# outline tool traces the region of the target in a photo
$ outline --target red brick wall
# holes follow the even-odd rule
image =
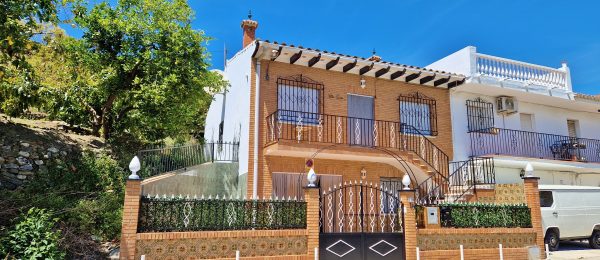
[[[375,104],[375,120],[399,122],[399,103],[397,99],[399,95],[419,92],[436,100],[438,136],[428,138],[451,158],[453,157],[449,91],[445,89],[369,77],[365,77],[366,81],[366,88],[362,89],[359,85],[361,77],[357,75],[277,62],[261,60],[260,83],[261,90],[260,105],[260,130],[259,143],[261,148],[266,142],[267,128],[265,118],[277,110],[277,78],[301,74],[324,84],[324,114],[347,116],[347,94],[356,94],[373,96]],[[259,167],[260,171],[258,189],[259,196],[268,196],[272,192],[270,169],[265,163],[264,150],[260,148],[259,155]],[[250,121],[249,142],[250,146],[248,182],[248,196],[252,196],[253,174],[253,163],[254,117]],[[255,67],[253,63],[251,77],[253,83],[251,87],[250,114],[254,116],[254,100],[256,79],[255,74]],[[269,79],[264,79],[268,73]]]

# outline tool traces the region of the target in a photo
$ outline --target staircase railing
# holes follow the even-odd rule
[[[473,194],[476,190],[478,185],[491,185],[495,184],[495,174],[493,158],[479,157],[473,157],[465,161],[452,162],[449,167],[453,173],[446,179],[440,179],[433,176],[420,183],[417,189],[418,203],[424,205],[434,205],[443,202],[456,202],[460,200],[467,194]]]
[[[147,149],[138,151],[137,155],[141,163],[140,177],[145,178],[179,170],[209,162],[237,162],[239,159],[239,143],[236,142],[232,143],[211,143],[165,147],[153,149]]]

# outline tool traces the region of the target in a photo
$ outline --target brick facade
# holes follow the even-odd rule
[[[324,88],[323,109],[320,113],[332,115],[347,116],[347,94],[354,94],[370,96],[374,97],[374,119],[377,120],[398,122],[400,117],[398,96],[402,95],[419,93],[436,100],[437,120],[438,135],[428,138],[451,158],[453,157],[449,91],[446,89],[375,78],[365,76],[366,86],[363,90],[359,85],[362,76],[357,75],[266,60],[261,60],[260,69],[260,120],[259,125],[260,129],[259,144],[259,177],[258,192],[259,196],[269,196],[272,190],[271,175],[274,169],[270,169],[264,146],[267,135],[267,127],[265,118],[277,110],[277,78],[298,75],[302,75],[323,84]],[[249,165],[248,181],[247,185],[248,189],[247,195],[252,196],[254,153],[253,155],[254,135],[254,121],[252,117],[249,127],[250,131],[249,136],[250,152],[248,161]],[[254,116],[255,86],[257,81],[255,71],[255,64],[252,64],[250,106],[250,114]],[[289,168],[296,168],[305,167],[302,161],[298,166],[288,163]],[[356,162],[357,166],[364,163]],[[397,167],[395,163],[391,167]],[[378,182],[378,176],[374,182]],[[332,168],[337,166],[333,163]],[[295,172],[289,170],[285,172]]]
[[[544,242],[544,234],[543,232],[542,221],[540,203],[539,191],[538,187],[539,177],[523,177],[524,183],[524,190],[525,196],[527,203],[531,211],[531,217],[532,227],[537,234],[536,239],[536,244],[540,249],[540,259],[545,257],[544,251],[545,247]]]
[[[141,180],[133,180],[129,179],[126,183],[124,201],[120,247],[120,259],[126,259],[130,260],[134,259],[135,254],[136,236],[140,205],[141,187]]]

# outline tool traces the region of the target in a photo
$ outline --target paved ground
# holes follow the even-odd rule
[[[563,260],[582,259],[587,260],[596,259],[600,259],[600,249],[596,250],[590,248],[587,242],[561,242],[560,245],[559,251],[552,252],[549,259],[556,260]]]

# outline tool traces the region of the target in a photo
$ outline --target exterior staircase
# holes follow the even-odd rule
[[[485,186],[489,187],[495,185],[495,174],[493,158],[479,157],[472,157],[468,160],[464,161],[453,162],[449,165],[452,172],[447,179],[436,179],[432,176],[420,184],[417,190],[418,199],[417,202],[422,205],[434,205],[443,202],[465,202],[470,201],[472,197],[476,195],[477,187]]]

